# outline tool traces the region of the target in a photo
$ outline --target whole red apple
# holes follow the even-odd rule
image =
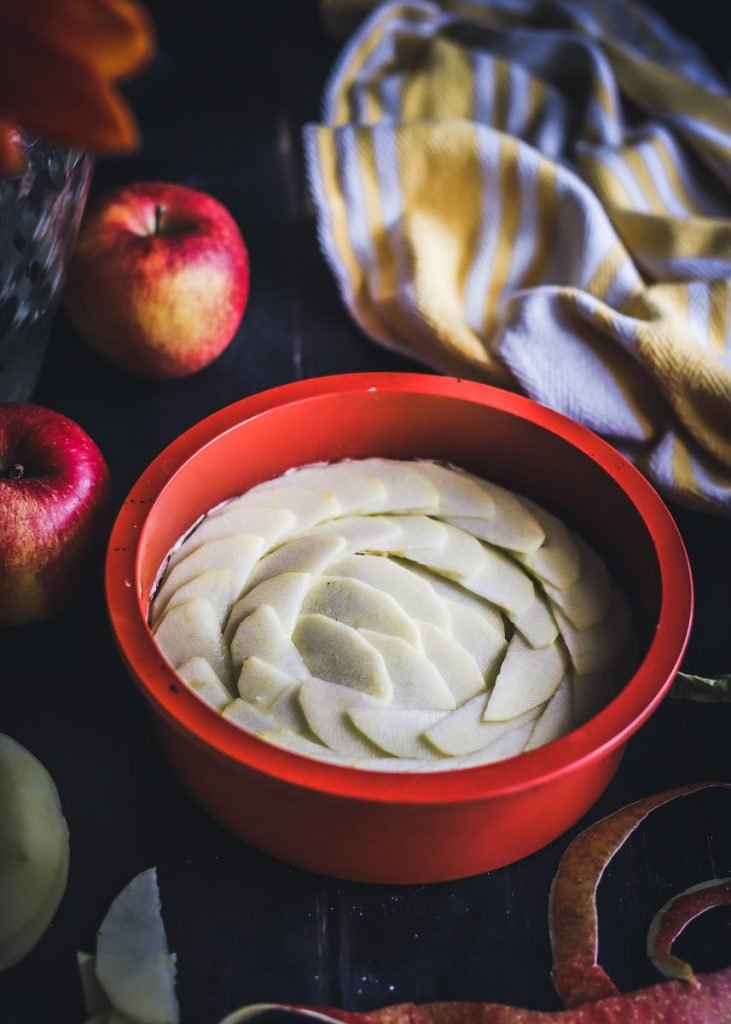
[[[248,254],[235,220],[219,202],[203,193],[176,184],[142,183],[117,190],[101,198],[86,214],[68,273],[65,291],[65,305],[73,325],[88,344],[119,367],[137,376],[162,379],[184,376],[198,371],[219,356],[233,338],[245,309],[249,285]]]
[[[88,574],[88,563],[98,537],[109,492],[109,472],[100,450],[84,430],[73,421],[55,411],[29,404],[0,403],[0,626],[30,622],[51,615],[66,603],[78,583]]]

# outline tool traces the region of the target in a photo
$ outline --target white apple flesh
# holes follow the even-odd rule
[[[69,858],[68,828],[62,814],[57,791],[49,773],[31,753],[8,736],[0,734],[0,972],[20,960],[33,948],[46,930],[56,912],[66,886]]]

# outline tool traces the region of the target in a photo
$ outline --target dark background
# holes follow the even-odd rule
[[[79,1024],[84,1018],[74,952],[93,949],[96,929],[112,899],[137,872],[157,864],[168,936],[180,959],[178,988],[184,1024],[211,1024],[245,1001],[293,1001],[365,1009],[395,1001],[487,1000],[545,1009],[560,1007],[552,986],[546,914],[549,884],[568,839],[591,821],[640,796],[695,779],[731,779],[731,708],[668,700],[632,742],[618,774],[597,806],[569,835],[512,867],[459,883],[408,887],[380,887],[337,882],[289,868],[229,837],[194,805],[172,776],[159,751],[144,702],[130,683],[113,648],[103,609],[99,574],[90,573],[86,592],[74,606],[50,622],[3,632],[0,638],[0,728],[28,746],[50,770],[58,786],[71,833],[71,868],[67,892],[53,925],[30,956],[0,977],[1,1024]],[[35,400],[70,415],[91,433],[109,460],[117,506],[152,457],[189,425],[235,399],[298,377],[370,369],[421,368],[373,346],[348,319],[319,250],[304,186],[300,134],[303,123],[316,119],[324,81],[340,44],[321,28],[315,4],[301,0],[238,1],[152,4],[159,37],[157,62],[129,90],[146,142],[138,156],[98,162],[92,192],[145,178],[175,181],[210,192],[238,219],[251,253],[252,275],[250,305],[234,342],[217,363],[189,380],[149,384],[120,375],[82,346],[62,315]],[[626,845],[608,871],[600,892],[602,962],[622,990],[658,980],[644,954],[645,931],[655,910],[673,893],[713,876],[731,874],[729,794],[710,790],[661,810]],[[731,530],[726,522],[673,508],[689,549],[697,584],[697,616],[685,668],[700,673],[731,671]],[[718,909],[691,926],[677,947],[699,969],[718,969],[731,961],[731,913]],[[723,73],[728,67],[727,34],[717,22],[717,2],[656,4],[675,25],[701,43]]]

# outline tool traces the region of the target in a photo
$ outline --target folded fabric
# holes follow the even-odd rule
[[[322,123],[305,127],[305,151],[322,247],[350,313],[372,339],[440,370],[519,390],[606,436],[670,498],[717,513],[731,514],[731,126],[731,96],[694,47],[675,36],[658,16],[636,3],[600,0],[410,0],[383,4],[368,18],[344,49],[325,92]]]

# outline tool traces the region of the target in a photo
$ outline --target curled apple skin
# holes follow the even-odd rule
[[[607,865],[627,839],[652,811],[672,801],[710,787],[731,788],[731,784],[720,782],[704,782],[677,787],[640,800],[623,808],[594,824],[573,840],[562,857],[552,885],[549,900],[549,929],[554,958],[553,977],[555,986],[565,1005],[570,1008],[617,995],[618,991],[597,961],[598,949],[598,923],[596,901],[596,890]]]
[[[696,975],[689,966],[670,954],[673,941],[690,921],[712,907],[731,904],[731,879],[717,879],[697,885],[667,903],[653,919],[648,938],[648,955],[670,980],[622,995],[597,962],[598,942],[596,890],[605,868],[625,841],[652,811],[672,801],[710,787],[731,788],[731,782],[704,782],[671,789],[628,805],[590,827],[570,844],[562,858],[552,886],[549,903],[549,924],[554,955],[553,983],[568,1009],[546,1012],[490,1003],[440,1002],[421,1005],[402,1003],[362,1014],[339,1009],[265,1004],[245,1007],[229,1015],[219,1024],[294,1024],[307,1018],[329,1024],[552,1024],[728,1024],[731,1020],[731,966],[716,972]]]
[[[659,972],[666,977],[679,979],[695,984],[697,979],[690,965],[672,954],[672,944],[690,922],[708,910],[723,905],[731,905],[731,878],[723,878],[701,883],[668,900],[655,916],[648,931],[647,954]]]
[[[346,1024],[626,1024],[631,1021],[635,1024],[727,1024],[731,1017],[731,967],[713,974],[697,975],[697,985],[692,986],[682,981],[668,981],[627,994],[621,994],[568,1010],[545,1012],[489,1003],[440,1002],[421,1005],[405,1003],[366,1013],[352,1013],[338,1009],[294,1007],[246,1008],[225,1018],[220,1024],[296,1024],[296,1017],[304,1024],[307,1019]]]

